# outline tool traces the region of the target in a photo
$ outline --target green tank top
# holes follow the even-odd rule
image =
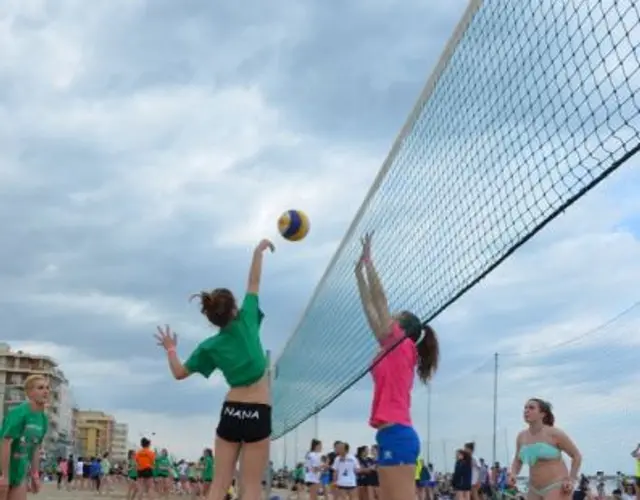
[[[247,293],[235,319],[216,334],[200,343],[185,363],[186,369],[191,373],[199,373],[207,379],[217,368],[221,371],[230,387],[247,386],[256,382],[264,376],[267,366],[266,356],[260,338],[260,327],[263,315],[258,303],[258,295]]]
[[[214,473],[214,459],[209,456],[204,456],[204,466],[202,476],[204,481],[212,481]]]
[[[195,466],[189,466],[187,470],[187,475],[189,479],[195,479],[197,475],[197,471]]]
[[[155,464],[155,470],[158,476],[163,477],[168,477],[170,468],[169,457],[161,455],[157,457]]]
[[[132,479],[138,478],[137,477],[137,465],[135,459],[129,459],[128,464],[128,477]]]

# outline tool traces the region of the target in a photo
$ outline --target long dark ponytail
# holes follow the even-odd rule
[[[428,383],[437,370],[439,358],[439,343],[435,331],[426,323],[422,323],[416,315],[408,311],[403,311],[399,317],[399,323],[404,331],[406,336],[412,339],[416,344],[418,356],[417,374],[422,383]]]

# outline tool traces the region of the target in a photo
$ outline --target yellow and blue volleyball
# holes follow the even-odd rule
[[[286,239],[290,241],[300,241],[308,234],[310,226],[309,220],[306,214],[299,210],[288,210],[281,215],[278,220],[278,229],[281,235]]]

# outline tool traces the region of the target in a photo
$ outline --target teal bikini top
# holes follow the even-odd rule
[[[558,448],[548,443],[542,442],[538,442],[529,444],[522,445],[519,453],[519,457],[522,463],[531,466],[535,465],[538,460],[552,460],[561,458],[561,453]]]

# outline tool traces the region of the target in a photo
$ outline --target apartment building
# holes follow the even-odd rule
[[[84,457],[100,456],[106,452],[113,453],[113,448],[112,443],[114,434],[115,422],[114,417],[101,411],[89,410],[77,410],[75,414],[77,447],[78,453]]]
[[[112,442],[111,456],[114,461],[125,461],[127,457],[128,445],[128,426],[126,423],[116,422],[114,428]]]
[[[4,417],[9,409],[25,400],[24,383],[28,376],[36,374],[43,375],[48,378],[51,390],[50,401],[47,411],[49,418],[49,431],[44,443],[45,453],[56,455],[65,455],[73,449],[73,420],[72,413],[73,403],[68,381],[54,360],[48,356],[11,349],[7,343],[0,343],[0,422]]]

